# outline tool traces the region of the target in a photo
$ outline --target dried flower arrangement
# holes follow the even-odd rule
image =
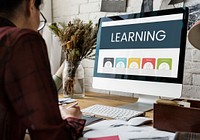
[[[60,40],[62,47],[63,52],[64,50],[66,60],[69,61],[80,61],[86,58],[91,59],[93,58],[95,54],[94,53],[93,51],[96,47],[96,42],[97,32],[98,28],[97,25],[93,25],[92,21],[90,21],[87,23],[83,23],[83,21],[79,19],[74,19],[72,23],[71,20],[68,24],[59,22],[57,23],[53,23],[50,25],[49,26],[50,30],[59,38],[59,42]]]
[[[94,50],[95,48],[96,50],[96,41],[98,28],[97,25],[92,25],[94,24],[90,21],[87,23],[83,23],[83,21],[79,19],[75,19],[72,23],[71,20],[68,24],[59,22],[57,23],[52,23],[49,27],[52,32],[58,37],[62,47],[62,49],[65,55],[65,65],[67,68],[63,70],[63,81],[64,96],[76,97],[75,96],[74,86],[75,80],[75,74],[81,60],[86,59],[93,59],[94,55],[95,55]]]

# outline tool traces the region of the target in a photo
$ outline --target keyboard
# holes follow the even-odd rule
[[[126,120],[126,121],[134,117],[140,116],[145,114],[144,113],[144,112],[133,110],[116,107],[113,107],[105,105],[96,104],[81,110],[84,115],[92,115],[104,117],[113,119]]]

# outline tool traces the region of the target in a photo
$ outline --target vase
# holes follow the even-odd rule
[[[77,98],[83,98],[85,95],[84,75],[84,69],[81,63],[81,61],[76,61],[70,62],[66,60],[65,59],[64,65],[63,74],[63,95],[64,97]]]

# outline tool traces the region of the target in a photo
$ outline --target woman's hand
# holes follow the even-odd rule
[[[82,112],[80,111],[80,107],[76,105],[77,106],[75,106],[68,108],[67,108],[63,106],[59,106],[59,107],[61,114],[63,120],[64,120],[69,117],[77,118],[80,119],[82,115]]]

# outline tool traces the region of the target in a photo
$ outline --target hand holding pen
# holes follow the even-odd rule
[[[76,105],[78,105],[78,102],[76,102],[72,104],[67,107],[61,106],[59,106],[62,118],[65,119],[69,117],[78,118],[78,119],[81,118],[82,114],[80,110],[80,107]]]

